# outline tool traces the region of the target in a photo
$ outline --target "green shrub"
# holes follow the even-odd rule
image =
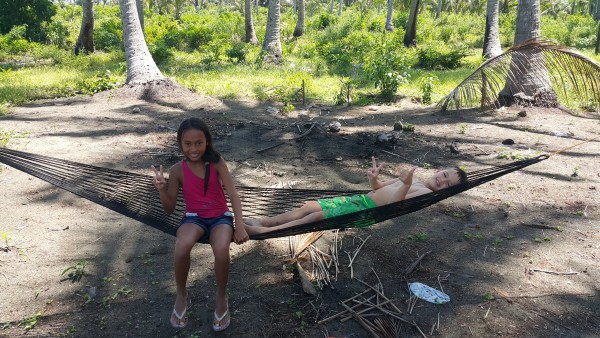
[[[321,14],[317,16],[314,20],[310,21],[309,20],[308,28],[312,28],[318,30],[323,30],[330,26],[338,22],[338,16],[327,13],[321,13]]]
[[[70,32],[68,27],[63,22],[57,21],[51,21],[46,27],[46,38],[47,42],[51,44],[61,48],[70,49],[72,45],[72,43],[69,39]]]
[[[162,44],[158,44],[150,47],[149,50],[155,63],[158,65],[163,65],[173,59],[174,54],[171,48],[168,47]]]
[[[432,101],[431,96],[433,89],[439,82],[439,80],[437,76],[431,73],[425,73],[420,79],[420,85],[422,92],[422,104],[431,104]]]
[[[101,22],[99,26],[94,29],[94,37],[95,49],[101,51],[114,51],[122,49],[123,47],[122,27],[120,19],[116,18],[110,18]]]
[[[462,59],[469,54],[461,49],[453,49],[446,51],[432,46],[418,47],[417,54],[417,67],[425,69],[435,70],[436,69],[455,69],[461,66],[461,59]]]
[[[225,54],[228,59],[233,62],[235,59],[235,62],[240,63],[245,61],[248,51],[246,47],[246,44],[241,42],[235,42],[231,44],[231,45],[227,50],[226,48]]]
[[[92,94],[103,91],[109,90],[119,85],[119,83],[113,75],[110,70],[106,70],[104,73],[100,74],[93,78],[89,78],[84,80],[77,83],[77,89],[81,92],[87,94]]]
[[[394,46],[385,43],[373,49],[365,64],[365,71],[369,79],[374,82],[375,87],[380,89],[380,96],[385,99],[392,99],[401,83],[407,83],[410,76],[408,72],[409,68],[405,57],[399,54]]]
[[[165,47],[174,48],[181,51],[185,43],[186,32],[176,29],[168,32],[160,38],[158,45],[167,46]]]
[[[203,45],[205,45],[214,40],[213,31],[208,28],[204,26],[199,26],[191,29],[185,32],[187,40],[188,47],[193,50],[198,48]]]

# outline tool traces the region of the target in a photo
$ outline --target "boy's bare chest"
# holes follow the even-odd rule
[[[413,182],[408,192],[413,192],[425,188],[425,186],[419,181],[415,182]],[[397,181],[390,185],[383,188],[387,188],[391,191],[392,190],[396,190],[402,187],[405,184],[401,181]]]

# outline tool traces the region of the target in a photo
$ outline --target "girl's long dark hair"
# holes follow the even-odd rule
[[[221,155],[213,147],[212,136],[208,127],[206,123],[201,120],[197,118],[192,117],[185,120],[181,123],[177,131],[177,142],[181,150],[182,148],[182,136],[184,132],[190,129],[195,129],[199,130],[203,132],[206,138],[206,150],[202,157],[202,159],[206,162],[216,163],[220,161]]]

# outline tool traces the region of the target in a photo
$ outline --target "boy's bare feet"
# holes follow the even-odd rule
[[[247,223],[245,219],[245,225],[247,225],[245,228],[248,234],[248,235],[252,236],[253,235],[260,234],[266,231],[268,228],[261,226],[259,222],[258,225],[252,225]]]
[[[244,218],[243,220],[245,225],[252,227],[258,226],[262,226],[260,220],[252,218]]]

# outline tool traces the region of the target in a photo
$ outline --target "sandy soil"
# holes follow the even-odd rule
[[[218,335],[210,331],[214,302],[213,262],[209,245],[196,245],[189,283],[193,299],[188,328],[176,332],[167,322],[175,299],[171,256],[174,238],[57,188],[10,167],[0,166],[0,235],[0,337],[194,337],[217,336],[254,337],[371,337],[364,321],[390,323],[397,337],[598,337],[600,333],[600,144],[597,140],[575,147],[533,166],[505,176],[417,212],[364,229],[326,233],[315,245],[331,255],[332,242],[337,249],[337,274],[332,264],[329,283],[318,289],[317,297],[306,294],[289,258],[289,238],[254,241],[231,248],[232,263],[229,290],[232,326]],[[441,113],[405,100],[389,106],[333,107],[314,105],[286,114],[266,111],[270,104],[248,101],[226,102],[184,94],[167,99],[138,100],[110,92],[94,96],[43,101],[15,108],[11,115],[0,117],[0,132],[12,135],[7,147],[80,162],[148,174],[150,164],[170,165],[179,160],[174,130],[183,118],[194,115],[206,120],[213,129],[217,143],[239,185],[335,189],[367,189],[366,173],[371,155],[386,163],[386,177],[392,177],[396,166],[419,165],[416,175],[423,178],[442,166],[464,166],[468,171],[511,162],[510,158],[552,152],[599,135],[599,115],[573,115],[557,109],[508,109],[485,112],[468,111]],[[369,290],[358,299],[362,304],[378,283],[383,294],[370,300],[390,300],[379,308],[393,309],[403,321],[374,310],[352,318],[328,318],[345,310],[342,302]],[[407,282],[420,282],[444,291],[452,300],[440,306],[409,297]],[[415,125],[415,132],[403,132],[391,143],[375,143],[376,135],[391,131],[398,120]],[[309,256],[300,260],[310,277],[314,271]],[[301,141],[293,140],[313,123],[319,124]],[[328,124],[339,120],[341,132],[328,132]],[[67,278],[78,266],[83,274],[77,281]],[[514,145],[501,144],[511,138]]]

